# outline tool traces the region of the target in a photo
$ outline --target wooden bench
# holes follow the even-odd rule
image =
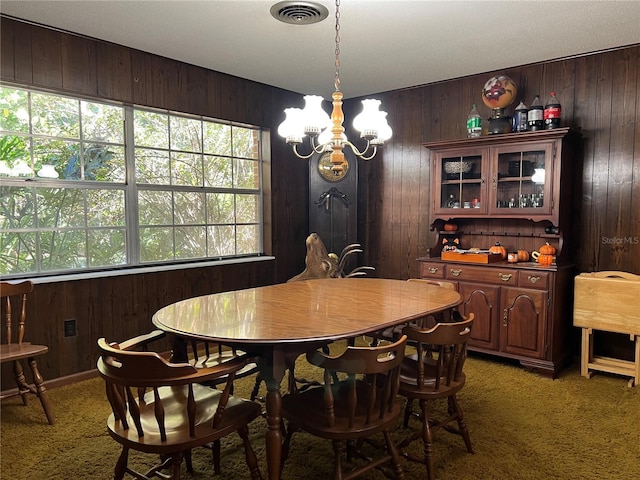
[[[640,382],[640,309],[638,305],[640,298],[640,275],[616,271],[604,271],[602,272],[584,273],[575,277],[573,325],[582,329],[581,375],[590,378],[594,370],[630,376],[629,387],[636,385]],[[593,330],[599,330],[627,334],[635,345],[634,361],[625,360],[601,356],[593,356]]]

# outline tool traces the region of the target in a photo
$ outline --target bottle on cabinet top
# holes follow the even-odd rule
[[[528,130],[533,131],[540,130],[544,128],[544,108],[540,99],[540,95],[536,95],[529,108],[527,117],[528,119],[527,126],[528,124]]]
[[[468,138],[473,138],[481,136],[482,130],[482,121],[477,109],[476,104],[473,104],[470,112],[467,118],[467,134]]]
[[[515,110],[514,120],[513,125],[513,132],[520,132],[527,131],[528,115],[528,107],[521,101]]]
[[[559,128],[561,120],[561,105],[556,96],[556,92],[551,92],[550,96],[545,105],[544,110],[544,129],[550,129]]]

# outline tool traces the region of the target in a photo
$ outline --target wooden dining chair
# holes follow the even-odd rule
[[[445,310],[428,316],[418,320],[418,323],[422,329],[440,322],[458,321],[460,319],[455,317],[456,310]],[[453,282],[428,278],[410,278],[406,281],[424,283],[438,286],[448,290],[456,291],[456,284]]]
[[[197,368],[210,367],[229,361],[240,355],[246,355],[245,353],[233,348],[229,348],[218,343],[199,340],[193,340],[188,341],[191,351],[188,362]],[[264,398],[260,396],[260,388],[263,382],[263,378],[255,361],[252,361],[244,366],[241,370],[235,372],[235,380],[249,376],[255,375],[254,385],[248,400],[261,402],[263,406],[261,413],[262,417],[266,415],[265,403]],[[212,452],[214,467],[214,475],[221,474],[220,459],[221,446],[220,439],[207,446]],[[226,378],[222,376],[206,383],[209,387],[216,387],[226,382]],[[233,386],[231,392],[233,395]]]
[[[3,338],[5,342],[0,345],[0,363],[12,362],[15,380],[24,405],[28,405],[28,397],[31,393],[39,399],[49,424],[55,424],[55,419],[43,378],[38,368],[36,357],[48,353],[48,346],[34,344],[24,341],[27,321],[27,299],[34,289],[34,285],[30,280],[18,283],[0,282],[0,295],[4,312],[4,333]],[[25,376],[22,363],[23,359],[27,361],[32,374],[33,384],[28,383]]]
[[[404,356],[406,336],[394,343],[375,347],[360,347],[348,346],[340,355],[332,356],[319,350],[307,353],[306,358],[312,364],[324,369],[323,384],[292,394],[285,395],[282,400],[282,417],[288,421],[288,429],[283,446],[282,457],[283,466],[289,454],[290,443],[294,432],[301,430],[332,441],[334,453],[334,478],[347,480],[359,476],[375,468],[380,469],[390,461],[394,469],[385,473],[400,479],[404,478],[398,450],[391,439],[390,432],[397,424],[402,413],[402,405],[397,400],[400,365]],[[362,451],[367,439],[379,433],[383,433],[385,454],[373,459]],[[363,465],[359,462],[348,472],[343,471],[343,457],[346,452],[348,462],[356,458],[367,460]]]
[[[404,428],[409,427],[410,418],[415,417],[420,419],[421,427],[403,440],[399,445],[403,456],[409,460],[425,464],[428,480],[435,479],[433,456],[433,433],[440,429],[461,435],[469,453],[473,453],[469,432],[463,418],[463,413],[456,396],[465,385],[466,377],[463,369],[467,354],[467,345],[474,319],[473,312],[460,322],[440,323],[429,329],[421,329],[416,326],[408,326],[403,330],[408,342],[416,345],[416,354],[406,356],[401,366],[399,394],[407,398],[404,419]],[[431,403],[442,400],[447,400],[447,416],[435,418],[431,411]],[[418,457],[407,453],[406,447],[417,439],[422,439],[424,444],[424,456]],[[414,400],[418,400],[421,412],[412,412]],[[457,428],[450,425],[453,421],[457,423]]]
[[[432,326],[439,322],[456,321],[460,319],[456,311],[447,310],[430,315],[414,320],[411,324],[424,328],[428,326]],[[379,331],[372,334],[373,339],[372,344],[375,345],[381,340],[394,341],[401,337],[406,324],[402,324]],[[450,290],[455,290],[455,283],[442,280],[415,278],[408,278],[407,282],[419,282],[438,286]]]
[[[211,366],[195,366],[190,363],[174,363],[149,349],[149,344],[161,338],[165,333],[156,331],[119,343],[108,343],[103,337],[97,341],[101,355],[97,363],[98,371],[105,382],[107,397],[113,412],[108,418],[107,425],[110,436],[123,447],[114,470],[114,479],[119,480],[127,473],[141,479],[155,477],[179,480],[182,461],[184,457],[188,473],[192,472],[191,449],[200,446],[207,446],[236,431],[243,441],[245,457],[252,479],[262,479],[256,457],[249,440],[247,425],[260,415],[261,407],[257,403],[231,395],[235,375],[253,360],[245,356],[235,356],[231,360]],[[161,462],[143,474],[132,469],[128,463],[129,449],[160,455]],[[225,378],[224,385],[221,389],[210,387],[207,383],[217,384],[218,378]],[[166,468],[171,470],[170,476],[163,473]],[[213,467],[219,472],[219,465]]]

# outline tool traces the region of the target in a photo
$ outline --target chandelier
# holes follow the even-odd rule
[[[340,89],[340,0],[335,1],[335,71],[333,99],[333,109],[330,117],[322,108],[323,97],[316,95],[304,95],[305,105],[303,109],[297,108],[288,108],[284,109],[285,119],[278,128],[278,134],[286,139],[287,144],[291,145],[296,156],[303,159],[308,159],[315,154],[330,152],[331,169],[336,177],[346,173],[347,163],[343,150],[347,145],[356,156],[364,160],[370,160],[391,136],[392,131],[386,120],[387,112],[378,110],[382,102],[375,99],[362,99],[363,109],[353,120],[353,128],[360,132],[360,138],[367,142],[360,151],[345,135],[342,95]],[[310,152],[306,155],[299,152],[298,145],[302,143],[307,136],[310,144]]]

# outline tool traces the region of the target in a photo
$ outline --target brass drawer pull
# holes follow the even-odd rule
[[[439,269],[436,267],[429,267],[428,269],[429,273],[434,274],[436,274],[437,273]]]
[[[529,275],[528,278],[529,282],[534,284],[541,280],[541,277],[539,276],[535,276]]]
[[[461,269],[451,269],[451,274],[456,277],[461,275],[463,270]]]
[[[498,274],[501,280],[507,282],[511,279],[513,275],[511,274],[506,274],[500,273]]]

